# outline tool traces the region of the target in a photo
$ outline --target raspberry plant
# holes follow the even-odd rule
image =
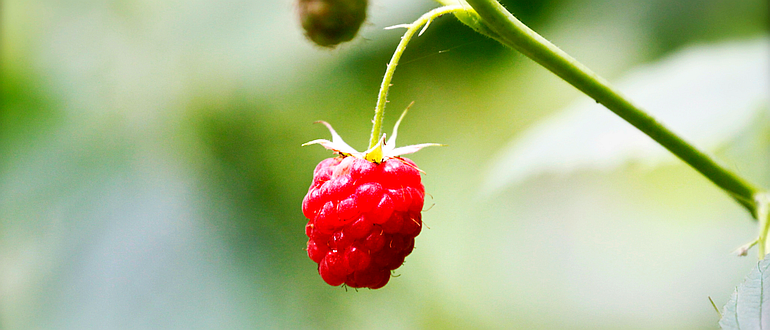
[[[754,219],[758,220],[758,237],[739,249],[737,253],[744,256],[751,247],[758,246],[758,259],[763,260],[770,246],[767,238],[770,227],[770,193],[729,170],[648,115],[645,111],[631,102],[605,80],[522,23],[495,0],[436,0],[445,6],[430,11],[411,24],[397,25],[391,28],[403,27],[408,28],[389,63],[380,90],[370,140],[369,151],[360,154],[345,145],[323,140],[310,142],[320,144],[339,153],[340,157],[326,160],[319,165],[314,176],[314,182],[303,204],[303,210],[310,221],[308,251],[312,259],[320,264],[319,271],[328,284],[337,285],[344,282],[351,286],[380,287],[386,280],[377,281],[373,275],[366,275],[361,282],[355,279],[357,270],[345,263],[341,246],[335,253],[331,246],[335,244],[334,233],[315,239],[313,233],[319,224],[319,216],[327,205],[317,201],[312,207],[304,207],[315,198],[338,205],[343,203],[343,197],[356,199],[356,195],[314,197],[319,188],[317,180],[334,177],[334,173],[347,171],[346,167],[361,164],[361,159],[373,162],[376,169],[388,162],[380,163],[378,148],[386,147],[393,148],[392,144],[382,144],[381,125],[390,82],[401,55],[412,36],[436,18],[451,12],[463,23],[478,32],[522,53],[563,79],[641,131],[689,165],[725,192],[748,211]],[[347,222],[343,221],[334,228],[344,234]],[[391,155],[397,161],[404,165],[414,165],[407,160]],[[365,214],[369,206],[361,206],[356,212]],[[354,263],[366,274],[370,269]],[[344,248],[350,249],[357,243],[345,243]],[[410,186],[421,193],[422,185]],[[351,192],[359,183],[349,184]],[[329,248],[322,246],[316,247],[325,241]],[[391,214],[388,207],[382,213]],[[316,248],[327,254],[317,254]],[[328,125],[334,138],[336,133]],[[411,251],[411,240],[406,250]],[[742,308],[739,303],[732,309]],[[409,212],[419,213],[417,208]],[[756,306],[744,306],[749,310]],[[358,159],[348,160],[352,156]],[[334,271],[341,268],[345,271]]]

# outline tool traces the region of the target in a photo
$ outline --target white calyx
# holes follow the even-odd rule
[[[326,126],[329,130],[332,136],[332,140],[318,139],[302,144],[304,146],[315,144],[320,144],[325,148],[344,156],[351,156],[368,160],[372,162],[379,163],[387,159],[414,153],[426,147],[433,146],[442,146],[442,144],[432,143],[426,143],[395,148],[397,135],[397,131],[402,120],[406,114],[409,108],[407,107],[398,120],[394,127],[392,136],[385,143],[385,135],[384,133],[375,146],[370,149],[363,152],[359,152],[347,144],[333,128],[329,123],[322,121],[317,122]]]

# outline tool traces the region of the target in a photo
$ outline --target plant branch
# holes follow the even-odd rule
[[[678,136],[628,100],[617,91],[605,80],[522,23],[495,0],[465,0],[479,17],[481,22],[496,34],[493,38],[519,51],[557,75],[640,130],[698,171],[723,190],[751,212],[754,217],[758,218],[755,196],[760,192],[758,188],[722,166],[705,154]]]
[[[397,65],[410,40],[414,34],[418,32],[421,27],[428,24],[434,19],[442,15],[453,12],[464,11],[463,7],[459,5],[450,5],[434,9],[424,14],[418,19],[410,24],[395,26],[391,28],[406,27],[407,30],[401,39],[388,65],[379,91],[371,135],[368,149],[374,148],[380,138],[385,107],[387,102],[387,96],[391,81]]]
[[[763,260],[767,252],[768,245],[767,239],[768,231],[770,228],[770,194],[764,193],[758,193],[755,198],[755,201],[757,205],[757,216],[759,223],[758,249],[759,259]]]

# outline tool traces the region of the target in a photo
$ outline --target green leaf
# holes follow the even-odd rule
[[[767,271],[770,266],[770,259],[765,259],[757,264],[748,275],[743,283],[735,291],[723,309],[722,318],[719,323],[722,329],[739,329],[743,330],[760,329],[770,329],[770,272]]]
[[[768,101],[770,50],[767,37],[753,40],[687,48],[657,62],[634,69],[616,83],[618,88],[634,102],[676,133],[706,151],[716,149],[740,133],[756,119]],[[493,163],[485,188],[490,192],[522,182],[532,176],[544,174],[562,174],[585,169],[610,169],[632,162],[653,166],[672,162],[676,158],[651,139],[591,99],[582,98],[570,106],[526,131],[504,148]]]

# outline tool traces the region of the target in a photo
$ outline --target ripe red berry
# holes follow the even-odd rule
[[[411,253],[414,246],[414,238],[420,233],[422,225],[420,212],[424,203],[424,190],[419,171],[411,160],[399,157],[389,158],[378,164],[365,159],[352,156],[342,156],[323,160],[315,169],[312,183],[302,203],[302,212],[309,220],[305,231],[309,239],[307,246],[308,256],[319,265],[318,270],[323,280],[334,286],[345,284],[353,288],[366,287],[374,289],[382,287],[388,282],[391,271],[401,266],[405,257]]]
[[[317,263],[319,273],[324,281],[333,286],[344,284],[354,288],[365,287],[376,289],[386,285],[390,278],[390,272],[401,266],[406,258],[414,249],[414,239],[422,230],[421,214],[425,195],[420,173],[414,162],[400,156],[416,152],[426,147],[439,145],[432,142],[395,148],[398,127],[406,112],[396,122],[391,138],[386,143],[384,134],[375,145],[365,152],[359,152],[347,145],[328,123],[321,121],[332,133],[332,141],[321,139],[311,141],[302,145],[319,144],[341,156],[323,160],[315,167],[312,183],[302,203],[303,214],[309,220],[304,230],[308,237],[307,250],[309,258]]]

